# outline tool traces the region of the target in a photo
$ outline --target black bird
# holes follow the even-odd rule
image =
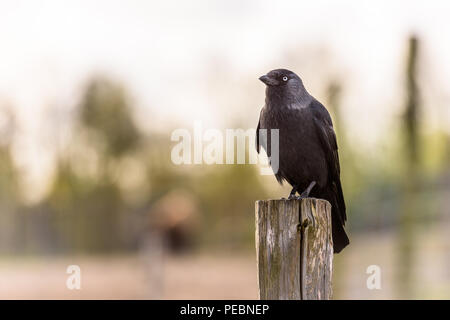
[[[279,129],[279,151],[278,166],[274,166],[272,158],[271,165],[277,180],[281,185],[286,180],[293,188],[288,199],[296,198],[296,191],[302,192],[298,198],[314,197],[328,200],[332,206],[332,234],[335,253],[338,253],[349,244],[349,240],[344,229],[346,218],[346,209],[340,179],[340,168],[336,138],[331,118],[326,108],[306,91],[302,81],[294,72],[284,69],[276,69],[259,78],[266,86],[265,106],[261,110],[259,122],[257,127],[256,144],[258,153],[261,145],[265,148],[267,155],[271,155],[270,129]],[[264,142],[259,140],[260,129],[267,129],[267,138]]]

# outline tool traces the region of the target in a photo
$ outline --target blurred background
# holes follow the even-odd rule
[[[257,299],[256,259],[254,245],[254,201],[288,195],[289,187],[280,187],[273,176],[260,176],[259,165],[174,165],[169,157],[175,143],[170,138],[174,129],[183,128],[192,132],[195,120],[201,122],[204,129],[255,128],[264,99],[264,86],[257,78],[274,68],[289,68],[301,76],[309,92],[327,106],[335,123],[340,151],[343,184],[348,210],[348,231],[352,244],[334,259],[333,288],[336,299],[450,299],[450,80],[449,3],[445,1],[276,1],[126,1],[96,0],[34,1],[0,0],[0,298],[113,299]],[[81,266],[81,290],[68,290],[66,284],[68,265]],[[368,265],[381,267],[381,290],[368,290],[366,285]]]

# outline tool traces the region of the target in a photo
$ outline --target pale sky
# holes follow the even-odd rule
[[[160,1],[62,0],[36,1],[0,0],[0,104],[9,104],[15,108],[19,125],[18,141],[14,147],[14,155],[27,175],[30,185],[43,191],[52,167],[52,155],[48,140],[48,119],[59,117],[52,110],[60,108],[68,110],[78,102],[79,94],[88,76],[96,72],[104,72],[120,79],[129,90],[135,103],[140,126],[159,129],[173,123],[190,128],[195,120],[204,121],[206,127],[222,126],[225,114],[224,103],[234,115],[238,110],[248,119],[254,117],[254,127],[264,99],[264,86],[256,80],[261,74],[278,67],[289,67],[285,51],[294,48],[308,53],[315,48],[327,48],[327,60],[323,67],[316,61],[300,61],[301,70],[295,70],[303,79],[311,94],[321,97],[326,76],[337,73],[346,79],[343,106],[348,133],[359,140],[376,141],[391,124],[390,119],[399,115],[402,107],[402,81],[407,35],[415,31],[422,39],[422,77],[424,96],[428,104],[433,106],[429,116],[430,124],[443,126],[450,123],[448,103],[450,99],[450,23],[448,19],[450,8],[448,1],[295,1],[215,1],[207,0],[181,1]],[[211,79],[211,61],[223,62],[225,71],[229,71],[224,96],[216,97],[209,91]],[[250,89],[255,102],[249,100],[246,106],[236,105],[234,97],[244,97]],[[64,120],[58,123],[62,136],[68,124]],[[215,86],[220,85],[220,78],[214,81]]]

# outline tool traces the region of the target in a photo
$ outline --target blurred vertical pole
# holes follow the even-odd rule
[[[411,36],[409,40],[406,75],[406,106],[404,116],[405,144],[405,164],[402,206],[399,223],[399,237],[397,278],[397,283],[399,298],[406,299],[414,298],[413,274],[414,260],[414,249],[416,245],[414,227],[417,203],[415,194],[418,186],[419,172],[418,114],[419,112],[419,92],[417,84],[417,62],[419,41],[415,36]]]
[[[414,36],[409,39],[409,44],[407,66],[407,101],[405,115],[405,124],[407,144],[408,162],[409,171],[415,172],[418,166],[418,123],[419,95],[417,83],[417,67],[418,45],[418,39]]]
[[[154,229],[150,229],[145,234],[140,244],[140,256],[144,267],[147,283],[146,289],[148,290],[144,293],[146,299],[162,299],[164,294],[164,266],[167,247],[166,239],[162,230]]]
[[[342,88],[338,81],[334,80],[329,83],[327,89],[327,103],[333,116],[333,121],[335,130],[338,137],[338,146],[341,152],[340,151],[341,164],[350,159],[346,159],[345,161],[342,161],[343,155],[345,158],[345,155],[342,151],[342,145],[345,149],[346,142],[346,138],[341,129],[342,127],[342,122],[340,104]],[[346,261],[345,260],[345,255],[338,255],[334,258],[333,279],[333,294],[337,299],[341,298],[342,294],[345,290],[344,286],[345,284],[344,273]]]

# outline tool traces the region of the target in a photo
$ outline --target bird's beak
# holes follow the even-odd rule
[[[264,76],[259,77],[259,80],[263,82],[265,84],[269,86],[274,86],[279,84],[279,82],[277,80],[270,77],[266,75],[262,75]]]

